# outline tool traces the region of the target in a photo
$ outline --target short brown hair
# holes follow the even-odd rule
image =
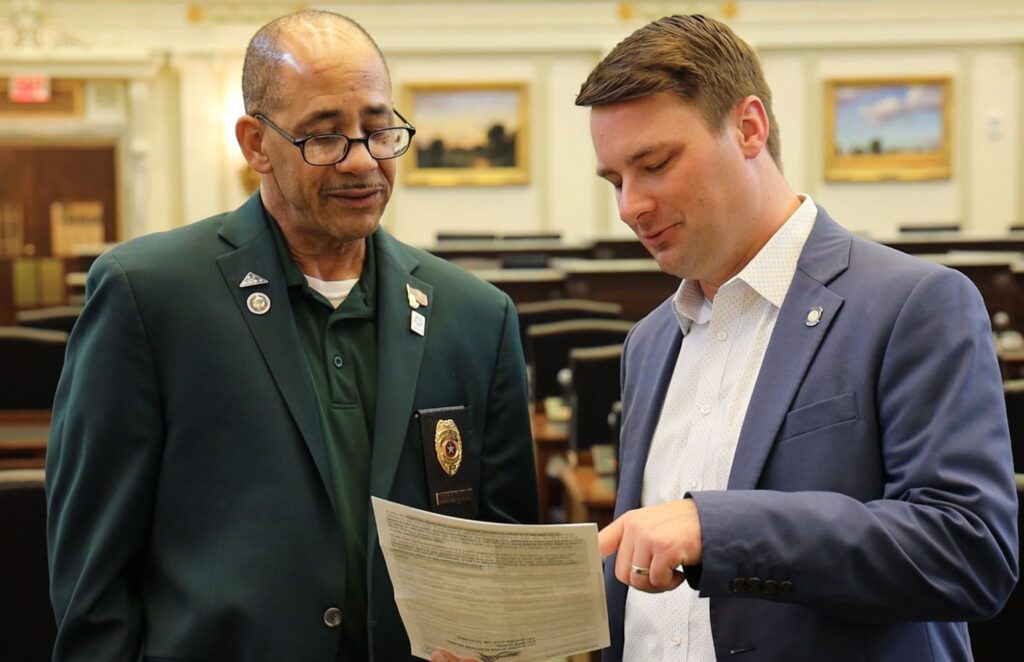
[[[768,151],[773,160],[781,168],[779,130],[772,110],[771,92],[766,82],[758,59],[752,48],[723,23],[700,15],[677,15],[662,18],[639,29],[619,43],[595,68],[584,83],[576,99],[576,105],[591,107],[627,101],[660,92],[672,94],[695,106],[712,128],[721,126],[726,117],[739,101],[749,95],[755,95],[763,102],[769,121]]]

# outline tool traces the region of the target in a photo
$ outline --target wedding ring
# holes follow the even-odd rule
[[[649,568],[635,565],[631,565],[631,571],[633,575],[648,576],[649,574]]]

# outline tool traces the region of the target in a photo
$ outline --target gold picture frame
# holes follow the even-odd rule
[[[912,181],[951,178],[951,152],[952,83],[950,77],[902,77],[898,78],[861,78],[825,80],[826,121],[825,126],[825,179],[831,181],[872,181],[891,180]]]
[[[529,182],[529,159],[528,84],[519,82],[465,83],[412,83],[402,87],[402,112],[417,129],[408,157],[402,164],[405,184],[411,186],[492,186],[521,185]]]

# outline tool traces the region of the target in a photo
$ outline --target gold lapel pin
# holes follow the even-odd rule
[[[820,323],[823,312],[822,307],[818,306],[811,309],[807,314],[805,322],[806,326],[813,327]]]
[[[252,313],[258,315],[262,315],[266,313],[270,310],[271,304],[270,298],[265,294],[261,292],[254,292],[248,296],[246,303],[248,310]]]
[[[412,309],[416,309],[422,306],[426,307],[428,304],[428,299],[425,293],[407,283],[406,287],[407,289],[407,296],[409,305]]]

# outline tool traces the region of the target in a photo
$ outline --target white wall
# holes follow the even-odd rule
[[[740,3],[732,26],[759,51],[775,100],[775,110],[781,129],[785,172],[796,189],[810,193],[849,228],[884,236],[904,222],[959,223],[971,230],[997,233],[1024,216],[1022,181],[1024,6],[1019,0],[933,1],[749,0]],[[522,81],[530,88],[530,183],[518,186],[433,188],[405,185],[401,177],[384,223],[401,238],[419,244],[430,244],[437,230],[560,231],[569,239],[629,234],[617,218],[610,188],[595,177],[586,110],[574,107],[573,99],[588,71],[618,40],[665,11],[697,9],[715,15],[723,2],[476,1],[383,0],[376,2],[315,3],[354,16],[374,35],[389,58],[397,95],[405,83],[472,81]],[[240,111],[239,86],[241,59],[247,39],[263,22],[292,7],[289,3],[254,0],[245,3],[81,0],[77,2],[0,3],[0,75],[35,71],[68,76],[118,81],[126,96],[126,116],[112,119],[90,110],[80,124],[93,132],[116,139],[122,147],[123,231],[127,237],[182,224],[238,205],[245,196],[237,171],[244,164],[233,142],[233,121]],[[831,76],[951,76],[954,90],[953,173],[951,179],[922,182],[841,183],[823,178],[823,84]],[[17,46],[10,37],[15,8],[40,7],[40,18],[52,33],[74,37],[46,48]],[[40,140],[52,138],[53,127],[0,124],[0,139]],[[72,135],[77,126],[56,131]]]

